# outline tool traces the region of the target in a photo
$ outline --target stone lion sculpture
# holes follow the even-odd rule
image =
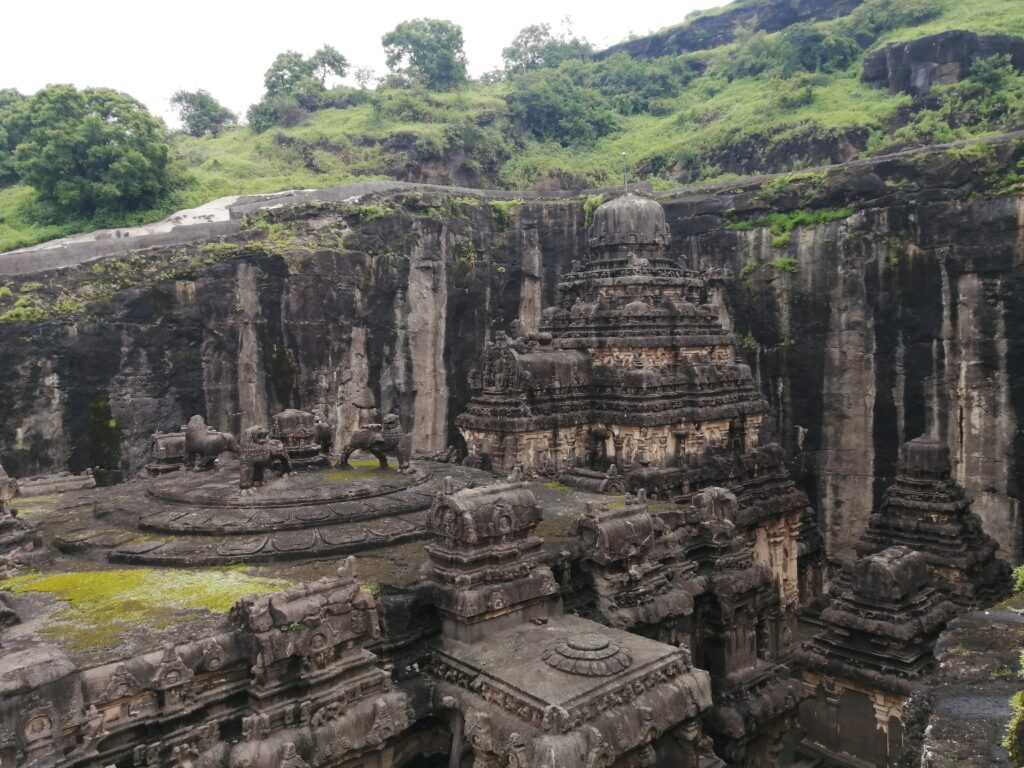
[[[208,469],[212,468],[217,457],[222,453],[227,451],[238,454],[239,446],[234,436],[229,433],[223,433],[207,426],[202,416],[196,415],[189,420],[185,430],[185,466],[197,470]]]
[[[314,427],[314,439],[319,447],[321,454],[329,455],[333,446],[334,432],[334,426],[330,423],[317,418]]]
[[[269,430],[260,424],[246,429],[243,433],[239,449],[240,463],[240,473],[239,488],[245,491],[264,484],[264,471],[276,461],[280,464],[285,474],[292,474],[292,468],[286,449],[280,441],[270,438]]]
[[[388,468],[387,452],[394,451],[397,455],[400,471],[409,472],[409,460],[411,452],[411,436],[403,432],[398,415],[389,413],[383,420],[383,424],[370,424],[355,432],[340,453],[339,468],[349,468],[348,459],[353,451],[360,449],[370,452],[377,458],[382,469]]]

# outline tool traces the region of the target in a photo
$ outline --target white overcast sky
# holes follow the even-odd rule
[[[682,22],[690,11],[724,5],[729,0],[684,0],[629,3],[600,0],[480,0],[473,2],[443,2],[392,0],[278,2],[223,0],[153,2],[145,0],[0,0],[4,42],[0,47],[0,86],[31,93],[50,83],[71,83],[79,87],[108,86],[127,92],[174,125],[168,97],[178,89],[205,89],[238,114],[261,97],[263,74],[278,52],[293,49],[308,55],[325,43],[335,46],[354,67],[370,67],[381,74],[385,69],[380,37],[401,21],[421,17],[448,19],[462,26],[471,75],[476,76],[501,66],[501,51],[523,26],[547,21],[556,31],[568,15],[575,33],[602,48],[624,39],[631,33],[642,34]]]

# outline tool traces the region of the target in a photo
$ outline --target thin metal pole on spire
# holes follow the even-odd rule
[[[624,193],[628,194],[627,171],[627,153],[623,151],[621,155],[623,159],[623,179]]]

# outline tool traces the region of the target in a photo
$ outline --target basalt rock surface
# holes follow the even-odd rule
[[[938,34],[922,37],[908,42],[894,43],[883,47],[865,57],[863,64],[862,81],[874,87],[886,87],[893,93],[901,92],[919,96],[927,94],[933,86],[959,82],[969,75],[971,65],[978,59],[999,55],[1007,55],[1019,70],[1024,70],[1024,38],[1006,35],[983,35],[963,30],[952,30]]]
[[[493,206],[494,193],[404,187],[356,202],[314,202],[249,214],[245,229],[218,242],[196,241],[35,275],[41,300],[81,296],[85,310],[55,311],[39,322],[6,324],[0,342],[0,459],[13,475],[92,467],[134,474],[146,464],[154,431],[175,431],[195,412],[217,429],[236,433],[291,406],[335,424],[335,446],[344,445],[368,408],[398,414],[411,433],[413,454],[442,451],[455,439],[454,418],[469,401],[468,376],[497,330],[517,319],[528,329],[538,328],[541,308],[556,302],[558,281],[584,253],[585,211],[580,197],[528,195]],[[667,256],[700,273],[741,278],[707,281],[706,302],[716,304],[769,404],[766,429],[780,441],[819,518],[829,558],[845,558],[895,475],[899,445],[925,432],[950,445],[955,481],[976,499],[973,507],[1005,558],[1023,555],[1019,507],[1024,445],[1019,425],[1024,407],[1024,283],[1018,268],[1024,248],[1024,205],[1006,176],[1024,156],[1019,137],[1009,136],[970,153],[940,147],[782,177],[743,180],[658,194],[672,237]],[[814,216],[824,210],[844,218],[778,235],[758,223],[770,212]]]
[[[605,58],[616,53],[624,52],[635,58],[651,58],[713,48],[734,41],[737,28],[752,25],[755,30],[775,32],[797,23],[826,20],[846,15],[859,6],[863,0],[770,0],[757,4],[725,9],[720,13],[701,16],[688,23],[663,30],[651,35],[626,41],[610,47],[598,53],[597,58]]]

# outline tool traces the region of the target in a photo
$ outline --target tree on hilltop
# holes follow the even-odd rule
[[[382,37],[387,65],[391,71],[431,90],[449,90],[463,83],[467,77],[467,63],[463,49],[464,41],[461,27],[449,21],[423,18],[403,22]]]
[[[584,39],[571,36],[571,30],[557,36],[552,34],[550,24],[543,23],[525,27],[518,33],[509,46],[503,49],[502,54],[506,73],[515,74],[539,68],[555,68],[564,61],[571,60],[587,61],[593,53],[593,47]]]
[[[234,124],[236,120],[235,113],[222,105],[207,91],[201,89],[194,92],[179,90],[170,99],[171,104],[177,111],[187,133],[197,137],[209,133],[215,136],[226,127]]]
[[[277,124],[288,125],[296,123],[307,113],[322,107],[328,94],[327,81],[332,75],[341,79],[347,74],[349,65],[347,59],[332,46],[325,45],[308,58],[295,51],[286,51],[278,55],[265,74],[264,80],[266,92],[262,100],[248,109],[247,116],[250,127],[257,132],[262,132]]]

